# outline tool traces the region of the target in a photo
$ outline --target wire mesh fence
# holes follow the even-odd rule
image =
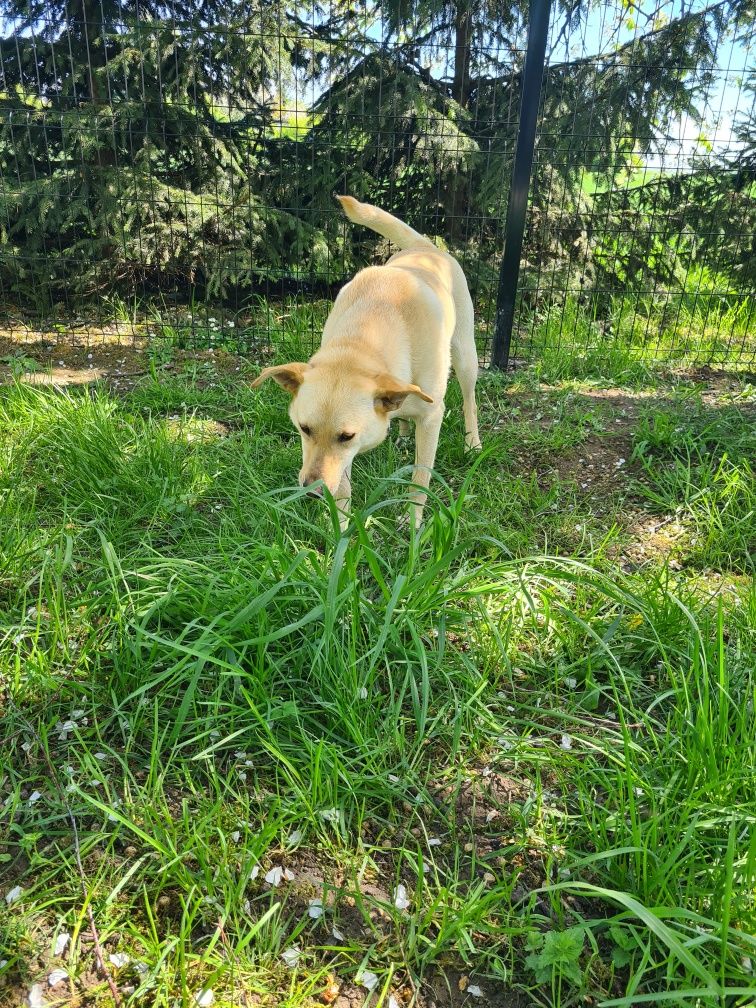
[[[361,265],[383,259],[388,251],[375,235],[353,229],[339,214],[332,193],[347,192],[380,205],[443,243],[463,261],[475,300],[482,360],[489,360],[512,169],[520,119],[528,9],[473,0],[391,0],[387,3],[175,2],[132,0],[0,0],[0,297],[4,339],[168,339],[185,346],[225,346],[254,354],[272,354],[280,342],[315,345],[333,292]],[[552,2],[511,349],[514,360],[559,354],[585,358],[617,352],[692,361],[750,363],[756,358],[756,138],[753,0],[707,4],[680,0],[592,5]]]

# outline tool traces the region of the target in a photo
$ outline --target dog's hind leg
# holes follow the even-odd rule
[[[465,444],[467,448],[477,450],[481,448],[476,397],[476,385],[478,374],[478,363],[471,318],[469,331],[460,334],[458,327],[454,335],[451,347],[452,366],[462,391],[465,426]]]

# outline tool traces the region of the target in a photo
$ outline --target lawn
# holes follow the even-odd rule
[[[752,581],[756,518],[754,376],[634,369],[629,387],[626,372],[550,378],[532,368],[480,378],[482,455],[465,455],[458,389],[453,385],[425,527],[416,540],[400,525],[412,445],[393,440],[355,465],[355,514],[345,537],[332,510],[294,488],[299,451],[280,389],[250,390],[255,361],[221,352],[172,351],[167,343],[152,351],[58,348],[50,356],[32,344],[4,358],[0,396],[0,701],[3,710],[0,794],[0,1005],[373,1006],[430,1008],[658,1004],[729,1008],[756,1004],[756,596]]]

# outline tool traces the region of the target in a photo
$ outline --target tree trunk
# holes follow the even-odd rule
[[[97,75],[96,70],[104,65],[104,37],[102,11],[102,5],[95,0],[81,0],[81,14],[80,29],[86,55],[90,101],[97,105],[102,104],[103,98]]]
[[[452,84],[452,98],[463,107],[466,107],[470,93],[470,68],[472,25],[472,11],[471,0],[457,0],[454,17],[454,74]],[[466,217],[469,192],[467,179],[459,176],[450,180],[444,199],[449,238],[454,242],[462,240],[466,237]]]
[[[454,23],[455,40],[454,47],[454,74],[452,88],[453,98],[464,107],[468,100],[470,89],[470,67],[472,24],[472,12],[470,0],[458,0],[455,10]]]

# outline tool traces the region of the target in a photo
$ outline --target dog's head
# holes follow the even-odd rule
[[[300,486],[308,486],[319,481],[335,494],[355,455],[376,447],[386,436],[392,412],[400,408],[409,394],[416,395],[428,403],[434,400],[417,386],[400,381],[388,374],[356,375],[331,365],[295,362],[264,369],[251,386],[256,387],[269,378],[273,379],[292,396],[289,414],[301,437],[303,462],[299,475]]]

